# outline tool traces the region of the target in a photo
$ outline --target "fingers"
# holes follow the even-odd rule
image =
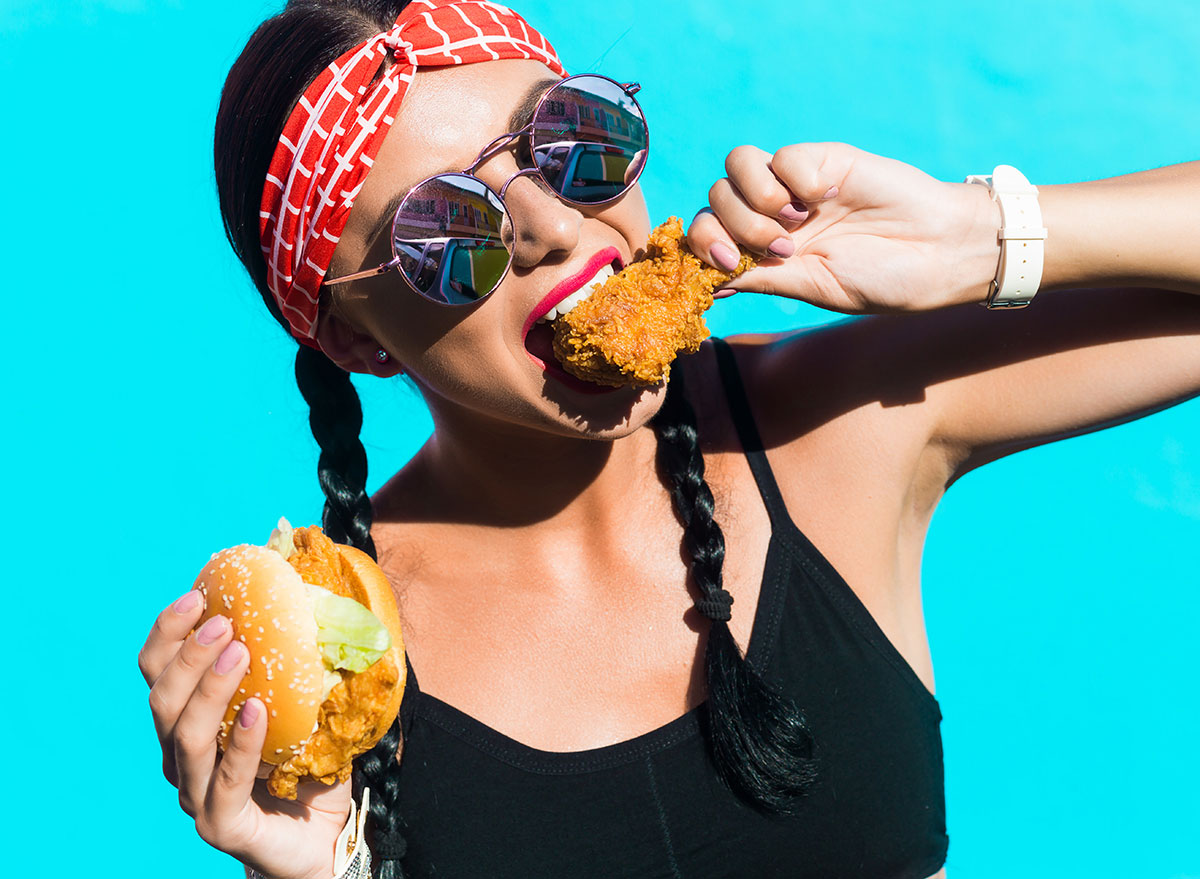
[[[233,725],[227,745],[211,781],[206,821],[216,828],[234,825],[250,800],[261,761],[261,753],[266,734],[265,707],[261,701],[250,697],[242,707]]]
[[[850,158],[849,148],[839,144],[797,144],[783,147],[771,156],[769,167],[772,174],[797,201],[810,208],[838,195],[838,182],[844,179]]]
[[[181,806],[193,816],[205,801],[216,763],[217,739],[227,706],[233,700],[249,662],[249,653],[241,641],[231,640],[227,631],[217,636],[212,646],[225,642],[220,653],[210,667],[203,672],[175,724],[173,737]],[[203,642],[205,631],[203,626],[198,633],[197,641]]]
[[[832,160],[841,145],[801,144],[782,148],[772,155],[754,146],[740,146],[731,151],[726,160],[727,177],[718,180],[709,191],[710,210],[697,216],[687,234],[688,242],[693,251],[714,265],[728,271],[736,264],[736,244],[763,255],[787,258],[795,254],[796,244],[792,235],[822,202],[837,195],[835,170],[846,163]]]
[[[180,716],[197,687],[205,671],[210,668],[232,638],[232,630],[228,618],[216,616],[207,621],[193,634],[186,638],[154,682],[150,692],[149,703],[158,735],[166,751]]]
[[[162,612],[157,619],[138,656],[139,668],[148,685],[152,685],[176,654],[202,614],[204,607],[203,595],[197,590],[191,590]]]
[[[171,739],[176,721],[196,683],[202,670],[214,661],[215,652],[195,643],[197,636],[187,637],[202,615],[204,603],[201,592],[192,589],[159,615],[139,655],[139,666],[144,678],[151,686],[148,703],[163,752],[163,774],[173,785],[177,784],[174,749]]]
[[[779,257],[789,257],[795,250],[789,234],[791,230],[785,227],[778,217],[765,215],[759,207],[763,202],[759,201],[757,205],[728,178],[722,178],[713,185],[709,192],[709,203],[715,215],[733,241],[756,253]]]

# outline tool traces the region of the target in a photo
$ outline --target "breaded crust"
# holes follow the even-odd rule
[[[393,647],[368,669],[356,674],[346,673],[320,705],[316,730],[308,737],[301,750],[273,769],[268,779],[268,791],[278,798],[295,799],[299,781],[313,780],[328,784],[346,781],[350,776],[353,758],[371,749],[383,736],[395,718],[404,692],[406,669],[400,623],[391,587],[382,572],[367,555],[352,547],[335,544],[317,527],[295,529],[293,537],[297,551],[287,559],[304,581],[355,600],[369,608],[390,632]]]
[[[737,269],[730,274],[706,265],[683,244],[682,221],[674,216],[651,232],[645,259],[629,264],[568,313],[555,321],[554,354],[566,371],[579,378],[605,386],[650,386],[669,377],[671,363],[679,353],[694,353],[709,334],[703,315],[713,302],[712,291],[757,264],[751,255],[743,250]]]

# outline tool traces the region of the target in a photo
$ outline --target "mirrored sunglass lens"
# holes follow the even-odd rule
[[[616,83],[602,77],[580,76],[569,80],[551,90],[543,101],[533,123],[531,143],[534,160],[549,185],[565,199],[586,203],[597,203],[616,198],[635,181],[644,163],[648,141],[646,123],[635,100]]]
[[[409,193],[397,212],[392,231],[394,253],[406,278],[426,298],[446,304],[463,304],[477,301],[495,290],[508,268],[510,256],[500,237],[505,220],[505,209],[498,196],[481,181],[462,174],[446,174],[424,181]]]

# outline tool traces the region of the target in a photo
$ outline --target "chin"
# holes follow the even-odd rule
[[[568,435],[599,440],[613,441],[630,435],[649,424],[661,407],[666,393],[666,383],[644,388],[631,388],[607,389],[613,393],[585,395],[552,387],[548,381],[542,397],[556,410],[556,421],[564,426]]]

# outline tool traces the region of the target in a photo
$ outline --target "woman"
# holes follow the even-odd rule
[[[1200,392],[1200,256],[1182,240],[1200,199],[1197,163],[1094,184],[1041,188],[1037,202],[1046,228],[1045,267],[1034,306],[1003,314],[975,307],[995,292],[1002,210],[985,185],[939,183],[910,167],[838,144],[736,149],[687,235],[691,249],[721,267],[743,247],[764,257],[734,288],[795,297],[838,311],[877,315],[785,337],[712,345],[676,364],[669,387],[606,390],[572,379],[546,354],[537,320],[608,265],[632,262],[651,228],[631,161],[606,198],[579,198],[528,171],[539,159],[528,137],[504,138],[532,120],[564,72],[541,37],[486,4],[297,4],[259,30],[230,75],[217,126],[218,182],[229,235],[275,315],[298,339],[297,378],[313,409],[330,533],[376,552],[398,595],[414,677],[403,709],[404,759],[397,765],[398,727],[358,766],[357,787],[370,786],[374,860],[408,875],[798,875],[933,876],[946,853],[938,712],[919,598],[919,557],[927,523],[948,483],[1006,453],[1157,410]],[[220,622],[188,635],[201,611],[191,595],[162,612],[140,655],[168,774],[202,837],[269,877],[332,876],[334,841],[350,813],[350,786],[310,791],[293,808],[262,798],[253,780],[267,719],[250,700],[225,756],[215,757],[216,726],[249,657]],[[413,189],[433,175],[468,168],[503,197],[506,275],[454,306],[464,281],[406,268],[387,231]],[[432,440],[368,502],[357,406],[346,372],[411,376],[434,414]],[[359,178],[313,193],[294,172],[311,145],[327,177],[353,165],[353,130],[308,125],[322,99],[338,92],[321,71],[361,48],[364,98],[345,88],[347,106],[369,105],[375,141]],[[448,61],[440,34],[454,32],[456,15],[479,40],[476,57]],[[1138,224],[1096,223],[1137,208]]]

